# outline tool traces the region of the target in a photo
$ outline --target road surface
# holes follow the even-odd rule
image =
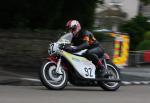
[[[150,103],[150,87],[149,85],[137,86],[122,86],[118,91],[114,92],[103,91],[101,88],[97,87],[79,87],[69,86],[64,89],[66,90],[58,91],[47,90],[45,87],[41,86],[8,86],[6,85],[2,86],[1,84],[0,89],[0,103]]]

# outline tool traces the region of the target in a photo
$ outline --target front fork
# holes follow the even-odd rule
[[[103,59],[105,69],[108,70],[107,65],[106,59]]]
[[[62,71],[62,68],[61,63],[62,59],[60,58],[59,58],[57,63],[56,72],[57,73],[61,75],[62,73],[63,75]]]

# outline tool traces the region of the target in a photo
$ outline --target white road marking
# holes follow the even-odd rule
[[[142,84],[145,85],[149,85],[150,83],[150,81],[122,81],[121,84],[124,85],[138,85]],[[36,82],[42,82],[38,79],[30,78],[21,78],[21,80],[24,80]]]
[[[21,80],[24,80],[36,82],[40,82],[40,80],[39,79],[27,78],[21,78]]]

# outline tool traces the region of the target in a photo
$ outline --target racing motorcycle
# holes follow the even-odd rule
[[[107,91],[115,91],[119,89],[120,85],[120,72],[118,68],[112,63],[110,61],[109,55],[105,53],[105,54],[101,59],[105,69],[112,75],[107,76],[109,77],[104,78],[100,78],[96,76],[96,66],[89,60],[85,58],[83,54],[87,51],[86,49],[75,53],[70,53],[64,50],[65,46],[70,44],[72,36],[71,33],[67,33],[61,37],[57,42],[51,43],[49,44],[48,51],[49,56],[44,61],[39,73],[40,79],[43,85],[49,89],[56,90],[61,90],[65,88],[67,86],[68,82],[76,86],[99,86],[103,89]]]

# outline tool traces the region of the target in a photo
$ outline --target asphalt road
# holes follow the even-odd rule
[[[65,88],[66,89],[61,91],[57,91],[47,90],[45,87],[41,86],[0,86],[0,103],[150,103],[150,86],[146,85],[144,86],[122,86],[118,91],[114,92],[103,91],[101,88],[97,87],[79,87],[69,86]]]
[[[4,68],[0,67],[0,85],[15,85],[22,86],[20,85],[25,86],[25,85],[29,86],[33,86],[37,85],[37,86],[41,85],[41,83],[38,76],[38,72],[25,72],[21,71],[23,72],[11,71],[6,71]],[[121,69],[121,75],[122,85],[150,85],[150,66],[146,67],[139,67],[141,68],[133,67],[128,67]]]

